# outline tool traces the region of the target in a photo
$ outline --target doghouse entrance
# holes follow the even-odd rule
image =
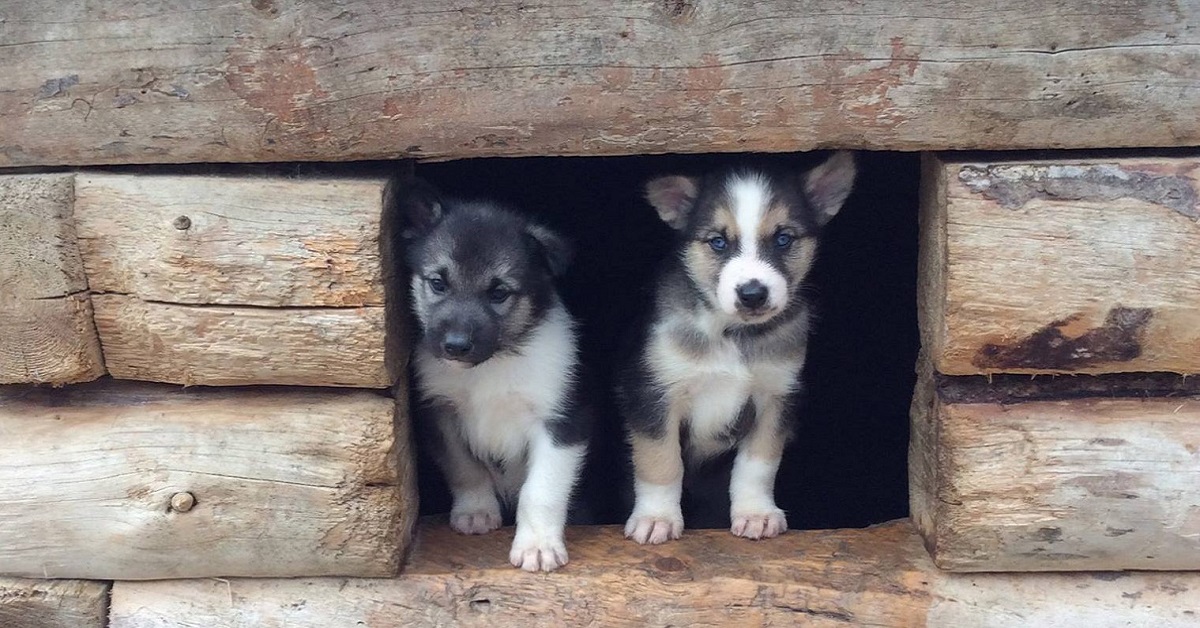
[[[859,153],[859,178],[845,207],[826,229],[808,290],[817,312],[804,378],[806,389],[798,435],[787,451],[777,481],[777,502],[788,514],[790,527],[801,529],[858,527],[906,516],[908,509],[906,470],[908,418],[918,343],[916,316],[916,277],[919,158],[913,153]],[[669,246],[670,232],[640,196],[643,183],[655,174],[698,173],[738,159],[736,155],[667,155],[608,158],[553,158],[479,159],[417,165],[416,173],[451,195],[492,198],[532,214],[570,238],[576,246],[575,263],[560,287],[569,308],[582,321],[582,354],[608,389],[616,341],[644,306],[655,266]],[[604,400],[595,450],[602,464],[598,473],[586,479],[582,489],[599,496],[598,523],[623,523],[628,513],[620,509],[617,491],[622,479],[619,418],[610,398]],[[451,502],[432,461],[421,455],[419,470],[422,515],[447,512]],[[819,163],[825,155],[804,153],[753,157],[801,171]]]

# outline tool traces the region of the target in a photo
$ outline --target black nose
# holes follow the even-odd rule
[[[757,309],[763,306],[767,301],[769,292],[767,286],[756,280],[752,280],[737,287],[736,291],[739,303],[746,308],[751,309]]]
[[[461,357],[469,353],[473,347],[470,337],[466,334],[461,332],[451,332],[446,334],[443,340],[443,349],[448,356],[455,357]]]

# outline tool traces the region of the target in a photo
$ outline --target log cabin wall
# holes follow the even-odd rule
[[[436,12],[416,1],[202,3],[168,0],[112,6],[15,0],[0,8],[0,167],[14,168],[0,180],[0,384],[0,562],[0,585],[0,624],[26,627],[231,625],[329,625],[335,616],[387,623],[603,623],[771,621],[932,626],[1053,624],[1197,625],[1196,573],[957,574],[939,571],[1197,569],[1197,390],[1177,373],[1195,373],[1195,155],[1088,162],[1057,153],[1045,160],[940,155],[925,160],[920,300],[923,341],[910,447],[912,520],[864,530],[800,533],[748,548],[712,531],[660,549],[623,546],[611,529],[574,531],[582,560],[545,579],[506,568],[501,535],[464,541],[431,524],[400,579],[130,580],[216,576],[383,576],[400,567],[415,513],[404,387],[383,395],[404,363],[379,296],[377,180],[220,179],[99,172],[93,166],[722,152],[780,152],[833,147],[906,151],[1200,147],[1200,3],[1089,1],[999,7],[975,2],[623,2],[603,10],[558,2],[512,5],[468,1]],[[212,207],[233,207],[274,227],[251,233]],[[265,445],[248,454],[230,446],[233,433]],[[224,237],[252,242],[260,257],[221,245]]]
[[[911,513],[939,567],[967,571],[1021,571],[1091,569],[1200,569],[1200,386],[1187,376],[1200,372],[1200,188],[1197,156],[1031,160],[1006,158],[979,160],[927,155],[923,178],[919,308],[923,339],[909,453]]]

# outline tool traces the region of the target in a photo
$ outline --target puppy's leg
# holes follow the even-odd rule
[[[681,508],[682,484],[684,471],[680,439],[681,412],[672,406],[658,424],[665,429],[649,432],[635,428],[630,431],[634,468],[635,505],[625,527],[625,536],[642,544],[658,544],[681,536],[684,524]]]
[[[730,478],[731,518],[731,532],[738,536],[754,539],[775,537],[787,530],[786,514],[776,506],[774,498],[774,485],[786,439],[783,416],[786,410],[784,397],[764,396],[755,399],[755,406],[761,409],[752,430],[739,444]]]
[[[457,419],[452,407],[440,405],[429,409],[436,427],[438,442],[435,457],[446,478],[453,500],[450,516],[450,524],[453,529],[464,534],[483,534],[499,528],[502,522],[501,512],[492,477],[484,465],[472,455],[454,423]]]
[[[580,444],[566,446],[557,444],[543,425],[535,430],[530,445],[527,476],[519,494],[516,517],[516,533],[510,552],[510,560],[513,565],[528,571],[550,571],[568,562],[568,555],[565,545],[564,534],[570,497],[586,455],[586,445]]]

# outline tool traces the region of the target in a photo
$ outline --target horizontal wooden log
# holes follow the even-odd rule
[[[1200,158],[1140,158],[1005,162],[955,162],[929,157],[924,172],[920,313],[924,343],[937,371],[947,374],[1030,373],[1200,372]]]
[[[76,213],[83,263],[96,297],[96,322],[107,366],[114,377],[186,384],[220,385],[269,384],[386,388],[392,381],[385,359],[385,322],[380,240],[383,179],[301,179],[262,177],[81,174],[76,183]]]
[[[104,374],[100,347],[92,320],[87,282],[77,246],[73,216],[73,176],[68,174],[0,176],[0,384],[25,383],[65,384],[92,380]]]
[[[393,401],[378,393],[363,391],[248,389],[188,389],[107,380],[54,391],[24,387],[0,389],[0,523],[0,574],[26,577],[120,579],[175,578],[220,576],[391,575],[396,571],[408,542],[412,490],[406,424],[397,427]]]
[[[1116,574],[947,574],[934,568],[908,521],[899,521],[863,530],[793,532],[772,541],[750,542],[721,531],[688,531],[680,541],[649,548],[627,541],[615,527],[569,529],[570,564],[550,575],[527,574],[506,563],[512,529],[481,537],[463,537],[450,532],[445,524],[422,524],[416,550],[402,575],[394,580],[336,579],[122,582],[113,585],[111,628],[167,628],[204,625],[237,627],[278,626],[323,628],[330,625],[527,626],[601,625],[606,626],[743,626],[747,625],[992,627],[1003,626],[1181,626],[1199,623],[1200,574],[1150,573]]]
[[[92,291],[132,295],[144,300],[172,303],[304,307],[357,307],[383,304],[379,241],[383,180],[306,179],[267,177],[80,174],[77,180],[75,211],[80,247]]]
[[[1200,395],[1141,399],[1092,397],[1060,401],[1028,401],[1009,403],[976,400],[987,396],[967,389],[978,387],[950,379],[936,387],[926,378],[914,400],[909,458],[911,514],[939,568],[961,571],[1149,570],[1200,570]]]
[[[6,84],[0,95],[0,165],[345,160],[406,156],[419,158],[800,150],[835,146],[897,150],[1046,147],[1186,146],[1200,144],[1200,32],[1200,4],[1184,1],[1064,0],[1051,12],[1036,4],[998,6],[961,0],[847,0],[800,7],[785,0],[746,2],[620,2],[599,11],[573,1],[499,5],[481,0],[460,3],[452,10],[430,10],[423,1],[357,0],[335,4],[268,0],[237,4],[176,0],[116,8],[78,1],[60,4],[51,18],[39,0],[11,0],[4,21]]]
[[[0,626],[7,628],[107,628],[110,583],[76,580],[37,580],[0,578]]]
[[[392,384],[385,361],[386,332],[384,307],[344,308],[265,308],[222,306],[196,306],[148,302],[124,295],[94,295],[95,318],[109,371],[116,378],[194,385],[232,385],[265,384],[386,388]]]

